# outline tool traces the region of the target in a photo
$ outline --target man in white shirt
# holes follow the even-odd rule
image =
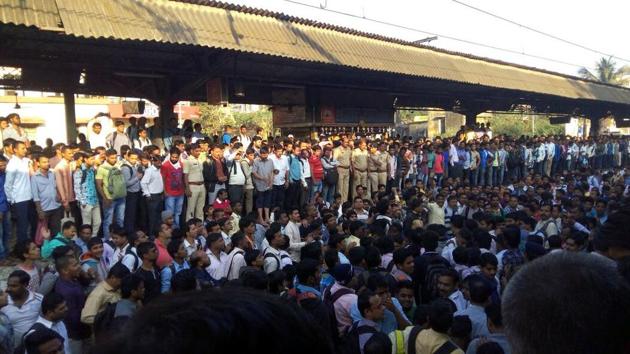
[[[89,139],[90,145],[93,149],[97,147],[105,147],[106,145],[106,138],[107,134],[103,131],[101,123],[97,122],[96,122],[92,125],[91,129],[92,128],[88,135]]]
[[[265,233],[265,238],[270,246],[264,249],[264,260],[263,267],[264,271],[268,274],[274,271],[282,269],[282,264],[281,259],[280,248],[284,242],[284,239],[279,228],[277,224],[273,224]]]
[[[238,141],[242,144],[245,149],[247,149],[251,143],[251,139],[247,134],[247,128],[245,125],[241,125],[240,128],[240,133],[238,137]]]
[[[27,287],[30,281],[30,276],[25,272],[21,270],[15,270],[9,276],[7,282],[6,294],[0,295],[0,309],[9,319],[13,328],[14,334],[14,343],[16,347],[20,344],[23,336],[38,319],[41,307],[42,295],[28,290]]]
[[[270,155],[269,159],[273,162],[274,175],[273,176],[272,199],[272,205],[283,207],[286,192],[289,182],[288,183],[289,165],[287,156],[283,154],[283,146],[278,144],[274,146],[274,153]]]
[[[48,294],[43,298],[41,306],[41,314],[35,324],[40,324],[47,328],[52,330],[61,336],[64,341],[64,348],[65,354],[72,354],[71,347],[69,343],[67,330],[63,321],[68,312],[68,308],[64,299],[60,294],[53,292]],[[31,333],[37,330],[37,325],[34,325],[27,333],[24,337],[28,337]]]
[[[27,230],[29,223],[29,206],[32,199],[32,191],[30,177],[30,173],[32,169],[32,161],[26,157],[27,151],[26,146],[24,142],[19,141],[15,143],[14,154],[7,164],[5,182],[4,186],[7,202],[14,207],[12,211],[17,217],[17,241],[23,241],[28,239]]]
[[[311,236],[307,236],[305,241],[302,241],[299,228],[301,223],[300,213],[298,209],[294,208],[290,213],[289,217],[289,221],[285,228],[284,233],[288,236],[290,241],[289,248],[289,252],[291,259],[295,262],[300,262],[300,251],[302,247],[313,240]]]
[[[206,252],[210,260],[210,265],[205,269],[215,281],[226,277],[228,256],[223,250],[225,248],[225,244],[222,235],[219,233],[210,233],[207,238],[207,242],[208,248]]]
[[[160,158],[154,156],[152,159],[152,165],[146,169],[143,177],[141,181],[141,188],[147,204],[147,210],[149,225],[149,236],[157,236],[161,219],[162,205],[162,201],[164,189],[164,185],[162,176],[160,170],[162,162]]]
[[[468,306],[468,302],[465,298],[463,294],[458,288],[459,280],[459,276],[458,272],[453,269],[449,269],[438,275],[437,282],[437,287],[439,296],[443,298],[447,298],[455,304],[457,311],[461,311],[465,310]]]
[[[231,243],[233,247],[229,255],[228,255],[226,275],[227,279],[230,280],[238,279],[240,275],[240,269],[247,266],[244,256],[245,252],[244,250],[248,244],[244,234],[240,233],[234,235],[231,239]]]
[[[541,217],[535,228],[534,233],[540,232],[544,233],[546,237],[548,237],[559,234],[559,230],[555,221],[551,216],[551,205],[542,205],[540,209]]]
[[[128,243],[129,237],[123,228],[115,227],[111,233],[111,239],[116,249],[111,253],[111,257],[108,264],[110,269],[119,262],[123,264],[133,273],[142,265],[142,261],[137,254],[134,245]]]

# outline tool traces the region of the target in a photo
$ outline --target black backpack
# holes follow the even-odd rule
[[[105,309],[97,314],[94,319],[94,334],[96,338],[97,338],[108,332],[110,330],[114,328],[114,318],[116,310],[117,303],[107,303]]]
[[[437,281],[440,274],[446,270],[450,269],[450,264],[441,257],[439,256],[434,256],[429,262],[426,269],[425,274],[422,294],[429,296],[429,299],[425,299],[428,301],[438,296]]]
[[[343,354],[361,354],[361,351],[359,339],[361,335],[368,334],[374,334],[378,332],[375,327],[365,325],[361,326],[358,325],[358,322],[355,322],[349,329],[344,339],[340,349]]]

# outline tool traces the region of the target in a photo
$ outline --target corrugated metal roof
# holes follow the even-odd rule
[[[355,68],[446,80],[567,97],[630,104],[630,90],[585,81],[557,74],[420,47],[410,45],[403,42],[368,36],[363,33],[351,31],[267,12],[231,6],[210,1],[210,6],[188,2],[204,2],[205,0],[168,1],[164,0],[0,0],[0,22],[50,29],[51,24],[62,22],[65,33],[77,37],[148,41],[201,46],[284,57],[299,60],[340,65]]]

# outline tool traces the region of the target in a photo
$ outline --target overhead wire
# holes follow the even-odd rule
[[[576,42],[562,38],[557,36],[537,29],[529,26],[504,17],[483,9],[474,6],[458,0],[450,0],[453,2],[460,5],[500,20],[522,28],[538,34],[561,42],[598,54],[630,63],[630,59],[627,59],[595,49],[586,46]]]
[[[283,0],[286,2],[306,7],[350,17],[401,29],[447,39],[463,43],[495,50],[515,54],[550,62],[561,64],[578,68],[582,68],[586,66],[542,56],[528,53],[512,49],[499,47],[483,43],[451,36],[434,32],[397,24],[381,20],[370,18],[365,16],[361,16],[351,13],[313,5],[294,0]]]

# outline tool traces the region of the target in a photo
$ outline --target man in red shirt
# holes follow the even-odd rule
[[[164,267],[168,266],[174,261],[170,255],[167,250],[168,245],[172,237],[172,229],[165,224],[161,224],[159,231],[155,240],[155,245],[158,251],[158,256],[156,262],[157,267],[160,269]]]
[[[314,195],[317,191],[321,193],[323,186],[324,171],[323,166],[321,160],[322,150],[319,145],[314,145],[313,147],[311,156],[309,158],[309,163],[311,171],[313,188],[311,189],[311,193],[309,197],[309,202],[314,201]]]
[[[180,161],[180,150],[174,147],[170,151],[169,160],[162,164],[160,171],[163,178],[165,199],[165,210],[173,212],[174,222],[174,228],[180,228],[180,218],[182,211],[185,190],[183,168],[182,164]]]

